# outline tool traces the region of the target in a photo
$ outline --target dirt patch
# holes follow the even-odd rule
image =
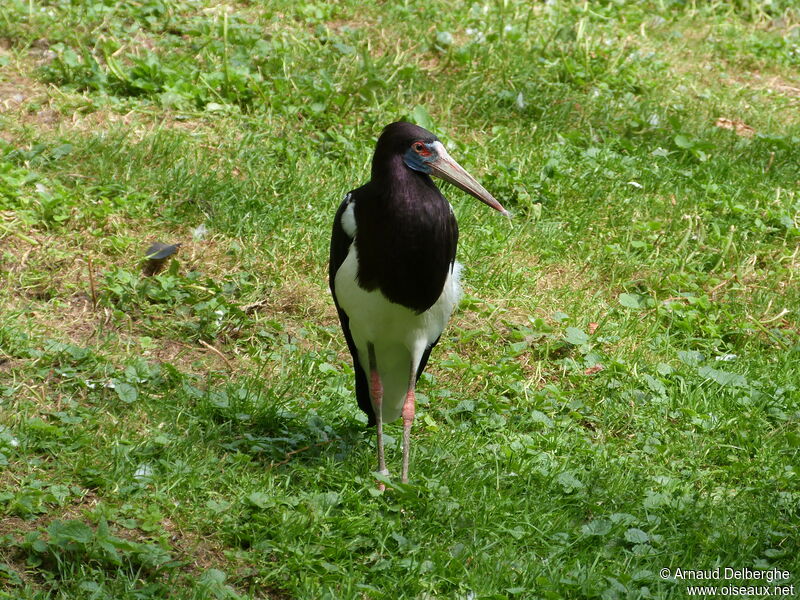
[[[94,494],[90,492],[62,507],[56,508],[34,519],[27,520],[16,516],[5,517],[0,523],[0,536],[7,535],[20,539],[28,532],[35,531],[45,527],[54,520],[65,520],[82,519],[85,512],[94,508],[101,500]]]
[[[97,106],[88,94],[63,92],[67,102],[57,104],[50,94],[49,90],[45,88],[44,94],[32,99],[26,99],[16,104],[12,103],[4,114],[0,109],[0,116],[4,115],[21,127],[31,127],[38,132],[67,138],[74,133],[95,135],[118,128],[123,128],[128,132],[133,140],[140,140],[155,130],[172,128],[193,132],[207,126],[199,121],[180,119],[168,113],[158,115],[132,111],[121,113]],[[2,136],[9,143],[16,141],[15,128],[10,128]]]
[[[223,544],[209,536],[205,536],[198,533],[181,527],[170,519],[166,519],[160,523],[168,534],[171,545],[189,561],[188,570],[203,571],[213,567],[217,567],[228,562],[225,556]]]
[[[175,128],[193,131],[206,125],[202,121],[180,118],[166,110],[159,110],[157,114],[141,110],[123,112],[103,106],[101,101],[86,92],[73,91],[37,80],[35,71],[55,58],[47,40],[40,40],[23,56],[14,55],[5,47],[10,45],[0,43],[0,56],[8,56],[9,62],[0,73],[0,119],[7,119],[7,125],[0,128],[0,138],[10,143],[14,142],[20,129],[31,127],[38,131],[63,135],[75,132],[95,134],[116,127],[123,127],[137,137],[159,128]],[[128,41],[137,52],[142,49],[152,49],[155,43],[138,31],[134,38]]]
[[[785,97],[790,99],[789,106],[794,105],[793,100],[800,97],[800,81],[792,69],[772,64],[760,63],[740,64],[740,59],[721,56],[711,41],[716,37],[715,26],[698,26],[689,22],[676,25],[681,34],[681,39],[666,44],[662,37],[636,38],[633,43],[642,49],[662,57],[668,65],[669,76],[662,81],[667,86],[664,93],[674,93],[675,89],[688,87],[695,93],[704,90],[715,92],[734,87],[733,93],[738,95],[736,88],[763,92],[770,95],[757,101],[764,102],[780,98],[785,104]],[[734,98],[719,108],[731,112],[723,116],[732,120],[738,117],[754,118],[755,114],[748,109],[752,99]],[[783,110],[781,119],[793,123],[797,123],[797,111]],[[747,111],[748,115],[736,114],[743,110]]]
[[[1,356],[0,357],[0,374],[9,373],[15,369],[20,368],[24,364],[22,360],[17,360]]]
[[[4,117],[13,123],[21,125],[51,124],[58,119],[58,112],[54,107],[49,86],[31,77],[37,66],[31,59],[23,61],[16,61],[5,68],[0,79],[0,117]],[[3,139],[9,142],[13,141],[13,135],[9,127],[4,127],[2,135]]]
[[[12,73],[10,77],[0,81],[0,113],[12,112],[18,109],[22,106],[47,98],[47,86],[22,75]]]
[[[254,570],[250,565],[241,559],[229,559],[225,553],[226,548],[222,542],[216,539],[211,535],[204,534],[182,527],[170,518],[162,520],[161,525],[167,534],[170,547],[169,552],[178,559],[186,563],[182,570],[193,578],[209,569],[214,568],[226,571],[229,575],[227,584],[237,590],[237,586],[233,581],[240,579],[246,580]],[[137,542],[151,543],[153,540],[146,534],[137,529],[127,530],[114,527],[113,534]],[[284,592],[268,587],[260,589],[263,598],[278,599],[289,598]],[[238,589],[239,593],[244,593],[243,589]]]

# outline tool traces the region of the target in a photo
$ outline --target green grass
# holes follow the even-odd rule
[[[521,2],[332,3],[7,0],[0,14],[0,538],[0,599],[444,598],[684,598],[689,584],[744,585],[743,579],[712,581],[661,578],[660,569],[787,569],[796,588],[800,571],[800,459],[800,119],[800,14],[792,1],[541,3]],[[376,490],[374,435],[354,402],[351,364],[327,290],[327,247],[331,218],[343,194],[365,181],[376,136],[384,125],[401,117],[431,128],[515,216],[511,223],[446,185],[459,219],[466,295],[420,383],[409,484]],[[155,278],[141,276],[142,255],[153,240],[182,244],[174,262]],[[391,471],[399,471],[399,427],[389,426],[387,441]],[[749,125],[750,137],[714,125],[720,117]]]

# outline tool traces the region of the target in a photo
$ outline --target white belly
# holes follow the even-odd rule
[[[456,262],[445,283],[442,293],[434,305],[420,315],[407,308],[391,302],[379,290],[367,291],[357,285],[357,253],[353,243],[344,262],[336,273],[335,282],[336,296],[339,304],[349,317],[349,327],[358,351],[361,366],[369,375],[368,344],[372,343],[375,349],[376,364],[384,389],[382,416],[383,422],[391,422],[400,417],[402,407],[409,384],[413,379],[425,349],[441,335],[461,295],[459,280],[461,265]]]

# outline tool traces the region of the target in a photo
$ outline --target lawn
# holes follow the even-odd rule
[[[0,599],[435,599],[685,598],[694,584],[717,586],[720,597],[753,597],[763,585],[773,594],[800,594],[800,15],[795,1],[480,2],[295,2],[287,0],[3,0],[0,9]],[[332,217],[345,192],[367,181],[374,142],[383,126],[402,118],[438,133],[454,157],[514,214],[509,221],[450,185],[442,185],[459,218],[465,294],[419,385],[409,482],[377,490],[374,434],[355,404],[352,367],[327,286],[327,255]],[[159,275],[142,275],[144,252],[155,241],[182,246]],[[389,469],[400,473],[399,425],[385,431]]]

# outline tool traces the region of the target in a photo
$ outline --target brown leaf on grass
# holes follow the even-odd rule
[[[592,375],[603,370],[605,368],[601,365],[597,363],[596,365],[586,368],[584,372],[585,375]]]
[[[751,137],[755,134],[755,130],[750,126],[741,121],[728,119],[721,117],[715,122],[715,126],[721,128],[733,131],[738,135],[746,137]]]

